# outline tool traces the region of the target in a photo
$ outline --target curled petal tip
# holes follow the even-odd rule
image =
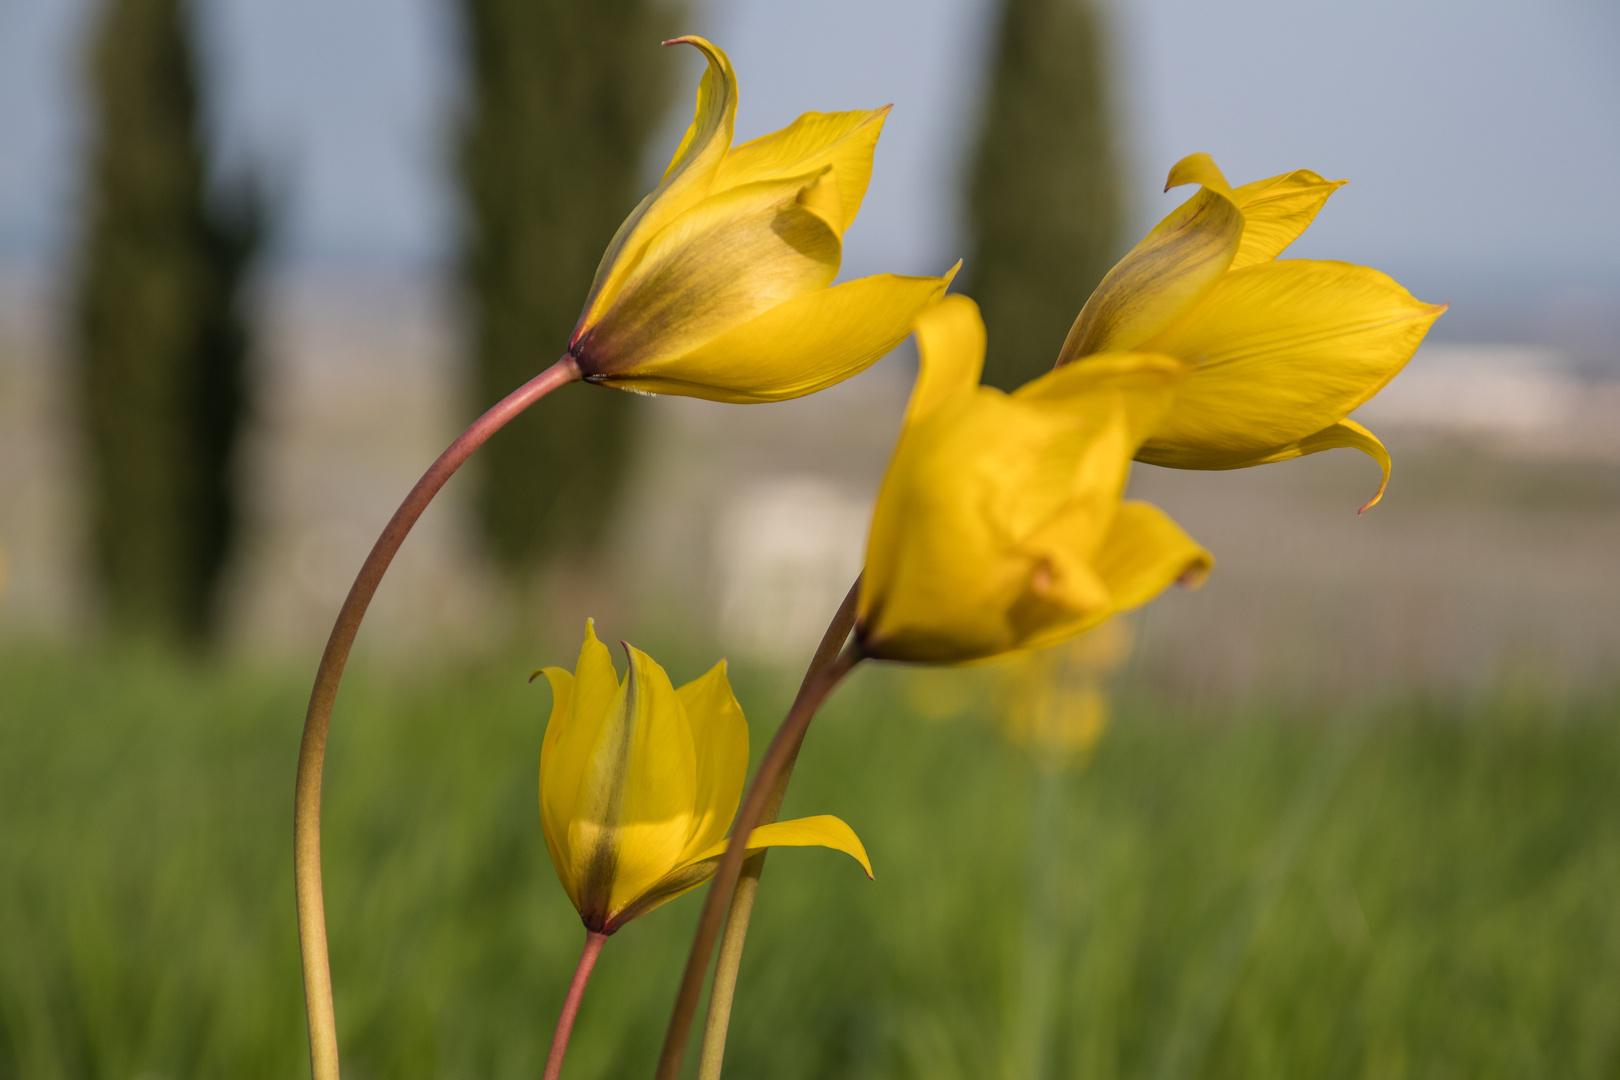
[[[1375,493],[1357,512],[1358,517],[1379,503],[1386,492],[1389,480],[1389,476],[1386,470]]]
[[[1167,177],[1165,191],[1187,184],[1197,184],[1214,189],[1220,194],[1231,197],[1229,184],[1211,155],[1205,151],[1185,156],[1172,167]]]
[[[528,683],[532,683],[538,677],[543,674],[544,668],[539,668],[533,670],[527,680]]]

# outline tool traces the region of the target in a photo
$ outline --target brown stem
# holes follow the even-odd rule
[[[760,821],[771,792],[802,741],[807,727],[826,696],[862,657],[852,643],[801,692],[771,742],[734,823],[730,842],[710,885],[686,965],[656,1073],[657,1080],[678,1080],[703,981],[731,896],[745,858],[747,838]]]
[[[343,670],[366,610],[389,564],[411,529],[438,491],[480,445],[520,413],[558,387],[581,378],[580,370],[571,356],[566,356],[488,410],[460,435],[427,470],[392,516],[365,560],[339,612],[318,668],[304,725],[295,784],[295,884],[313,1080],[339,1080],[339,1062],[321,879],[320,814],[323,763],[331,714]]]
[[[553,1037],[543,1075],[543,1080],[559,1080],[569,1040],[585,989],[601,949],[608,939],[608,935],[587,929],[586,943],[570,984]]]
[[[713,979],[700,1054],[698,1080],[719,1080],[733,1000],[750,919],[768,850],[760,850],[746,859],[735,889],[720,942],[720,950]],[[835,660],[854,627],[861,580],[858,576],[830,623],[808,667],[797,696],[802,697],[819,675]],[[777,820],[803,739],[801,734],[771,791],[759,824],[768,824]]]

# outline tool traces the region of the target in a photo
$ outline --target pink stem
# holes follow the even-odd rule
[[[365,560],[339,612],[318,668],[304,725],[295,786],[295,884],[313,1080],[339,1080],[339,1064],[321,877],[320,822],[322,775],[331,714],[346,661],[367,608],[388,567],[408,533],[439,490],[479,446],[519,414],[552,391],[582,376],[573,356],[566,356],[488,410],[460,435],[424,473],[391,518]]]
[[[707,892],[655,1075],[657,1080],[678,1080],[708,965],[745,859],[747,838],[762,818],[781,774],[791,763],[820,704],[862,657],[853,642],[803,687],[768,748],[734,822],[731,838]]]
[[[569,987],[551,1044],[542,1080],[559,1080],[564,1059],[574,1023],[588,982],[601,949],[608,939],[608,935],[587,929],[586,943]]]

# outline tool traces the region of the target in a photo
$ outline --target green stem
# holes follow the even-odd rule
[[[602,948],[608,939],[608,935],[587,929],[586,943],[569,986],[553,1037],[543,1075],[543,1080],[560,1080],[562,1066],[574,1023],[578,1013],[585,989]]]
[[[719,1080],[730,1016],[747,932],[767,852],[763,850],[746,859],[732,899],[720,945],[720,950],[712,985],[699,1063],[698,1080]],[[854,625],[861,579],[857,577],[825,632],[802,681],[797,697],[802,698],[816,679],[837,658]],[[801,735],[771,791],[759,824],[768,824],[777,820],[802,741]]]
[[[656,1073],[657,1080],[678,1080],[707,968],[746,855],[746,839],[760,821],[773,789],[802,741],[809,724],[825,697],[862,658],[854,644],[842,651],[799,695],[771,742],[735,820],[729,845],[710,884],[681,982]]]
[[[1029,757],[1032,774],[1030,820],[1020,984],[1009,1039],[1011,1062],[1008,1075],[1043,1080],[1050,1074],[1057,967],[1064,941],[1059,925],[1062,909],[1060,893],[1064,855],[1068,849],[1061,839],[1064,794],[1068,774],[1059,754],[1049,753],[1045,758],[1037,745]]]
[[[320,822],[322,776],[331,715],[343,671],[364,614],[394,555],[431,500],[473,452],[505,424],[552,391],[582,376],[574,358],[566,356],[495,405],[464,431],[427,470],[395,512],[365,560],[339,612],[318,668],[304,725],[295,784],[294,834],[295,886],[313,1080],[339,1080],[339,1062],[321,875]]]

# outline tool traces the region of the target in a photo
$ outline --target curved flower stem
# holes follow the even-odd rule
[[[746,936],[767,852],[763,850],[745,859],[725,924],[710,995],[697,1080],[719,1080],[732,1006]],[[835,660],[854,627],[861,577],[857,577],[825,632],[802,681],[797,697],[803,697],[815,680]],[[803,740],[802,732],[772,788],[758,824],[768,824],[776,820]]]
[[[708,964],[746,855],[746,839],[759,823],[779,778],[793,758],[814,715],[826,696],[863,657],[852,642],[801,691],[771,742],[733,824],[731,839],[707,892],[657,1068],[656,1080],[678,1080]]]
[[[339,1062],[321,880],[320,815],[322,774],[331,713],[344,667],[367,607],[383,576],[409,531],[440,489],[474,451],[504,425],[554,389],[581,378],[580,370],[572,357],[566,356],[488,410],[460,435],[427,470],[392,516],[365,560],[339,612],[318,668],[304,725],[296,777],[294,823],[295,884],[313,1080],[339,1080]]]
[[[559,1080],[569,1040],[585,989],[601,949],[608,939],[608,935],[587,929],[586,943],[570,984],[552,1040],[542,1080]]]

